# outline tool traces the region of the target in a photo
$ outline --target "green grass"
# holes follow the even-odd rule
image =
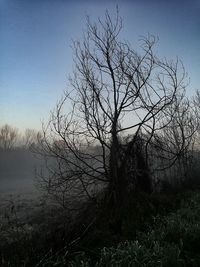
[[[135,240],[122,242],[115,246],[102,248],[99,252],[96,262],[94,262],[92,258],[87,257],[87,253],[78,256],[75,260],[71,261],[69,266],[74,267],[80,266],[85,267],[95,266],[96,267],[118,267],[136,267],[143,266],[141,267],[160,266],[200,266],[200,193],[196,192],[189,199],[185,200],[183,199],[180,207],[178,210],[171,213],[166,216],[158,216],[154,218],[154,222],[148,232],[138,232]]]
[[[33,266],[38,267],[64,266],[75,267],[131,267],[182,266],[200,266],[200,192],[197,190],[171,195],[154,195],[150,196],[143,194],[136,194],[128,197],[128,201],[122,213],[122,233],[116,233],[111,229],[112,221],[108,207],[101,210],[101,212],[96,214],[97,217],[96,222],[87,234],[79,241],[69,248],[67,241],[63,240],[60,230],[59,225],[53,227],[47,224],[37,227],[37,231],[27,234],[25,230],[15,242],[8,243],[1,249],[1,256],[0,261],[2,267],[29,267]]]

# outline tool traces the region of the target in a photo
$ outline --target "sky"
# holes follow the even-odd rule
[[[96,21],[99,17],[103,17],[107,8],[111,15],[115,13],[117,4],[122,18],[124,27],[121,35],[122,39],[128,40],[131,45],[137,45],[139,37],[152,34],[160,38],[155,51],[162,57],[170,59],[180,58],[183,62],[190,79],[187,94],[190,96],[194,94],[195,90],[200,89],[199,77],[200,73],[200,0],[165,0],[109,0],[105,1],[79,0],[0,0],[0,126],[6,123],[18,128],[22,131],[27,128],[41,129],[41,121],[47,121],[50,112],[54,107],[65,89],[71,87],[67,79],[73,70],[72,40],[81,40],[83,32],[86,28],[86,16],[90,15],[91,21]]]

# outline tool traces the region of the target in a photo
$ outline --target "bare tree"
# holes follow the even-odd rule
[[[131,154],[139,155],[140,159],[135,161],[141,162],[143,156],[143,162],[147,162],[147,153],[150,142],[153,137],[160,128],[161,122],[163,127],[170,122],[165,120],[167,109],[172,106],[176,98],[177,93],[182,91],[185,86],[185,73],[182,63],[177,60],[173,61],[162,60],[157,57],[153,51],[157,41],[153,35],[140,39],[140,52],[136,52],[129,43],[119,39],[122,28],[122,20],[118,13],[114,19],[106,12],[104,21],[99,19],[98,24],[92,23],[87,18],[87,28],[83,40],[74,42],[74,51],[75,71],[70,79],[72,90],[67,91],[52,113],[48,124],[43,129],[44,136],[41,142],[43,149],[42,154],[53,159],[49,166],[49,174],[46,178],[42,173],[42,184],[51,194],[64,196],[68,195],[86,195],[91,198],[94,186],[101,184],[107,187],[107,198],[119,208],[125,199],[130,184],[145,176],[137,175],[133,177],[134,181],[130,181],[130,171],[128,164]],[[141,136],[146,136],[144,148],[139,150],[138,140],[141,140]],[[123,136],[131,136],[127,144],[123,145],[121,141]],[[138,168],[147,168],[134,163],[135,173],[139,173]]]
[[[198,141],[199,143],[200,126],[200,90],[196,90],[195,97],[194,95],[193,102],[194,104],[196,117],[198,120],[197,128],[198,130],[197,129],[198,135]],[[197,144],[198,146],[199,148],[199,144]]]
[[[26,129],[24,133],[22,142],[25,147],[25,148],[29,149],[34,147],[37,146],[39,138],[40,138],[40,133],[34,129]]]
[[[13,148],[16,144],[16,142],[18,138],[18,130],[17,128],[13,128],[10,126],[6,124],[0,128],[0,147],[4,150],[9,150]]]
[[[154,174],[157,172],[160,178],[167,172],[166,178],[170,179],[176,177],[176,181],[173,183],[182,182],[187,177],[192,163],[193,155],[193,150],[196,139],[196,135],[198,127],[198,121],[195,114],[195,109],[193,103],[186,96],[185,90],[182,90],[181,94],[176,94],[172,105],[168,106],[165,111],[165,120],[161,122],[160,126],[160,130],[154,135],[153,140],[151,144],[151,154],[154,154],[154,158],[157,159],[154,163]],[[160,173],[163,172],[163,175]]]

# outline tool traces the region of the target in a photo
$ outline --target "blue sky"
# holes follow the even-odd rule
[[[72,40],[81,39],[82,33],[85,28],[85,18],[88,14],[92,20],[102,17],[107,9],[111,14],[115,12],[117,3],[124,22],[124,27],[121,37],[129,41],[134,46],[141,35],[153,34],[159,37],[159,42],[156,49],[160,56],[172,59],[178,56],[182,59],[191,81],[188,90],[188,95],[192,95],[195,90],[200,88],[199,84],[200,64],[200,0],[181,1],[171,0],[145,0],[91,1],[43,0],[0,0],[0,115],[0,125],[7,123],[20,129],[31,128],[41,129],[41,120],[47,120],[50,111],[55,105],[64,90],[69,86],[68,77],[72,72],[73,65],[71,44]]]

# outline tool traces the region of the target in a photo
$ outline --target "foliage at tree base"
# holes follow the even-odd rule
[[[159,215],[154,218],[153,226],[151,226],[147,232],[137,232],[135,240],[122,242],[115,246],[102,248],[95,257],[96,261],[94,263],[93,257],[88,257],[86,251],[76,257],[76,259],[70,262],[69,266],[74,267],[88,267],[92,266],[99,267],[110,267],[115,266],[124,267],[128,266],[137,267],[142,266],[146,267],[161,266],[200,266],[200,194],[195,192],[192,197],[186,201],[183,198],[180,209],[169,214],[163,217]]]

